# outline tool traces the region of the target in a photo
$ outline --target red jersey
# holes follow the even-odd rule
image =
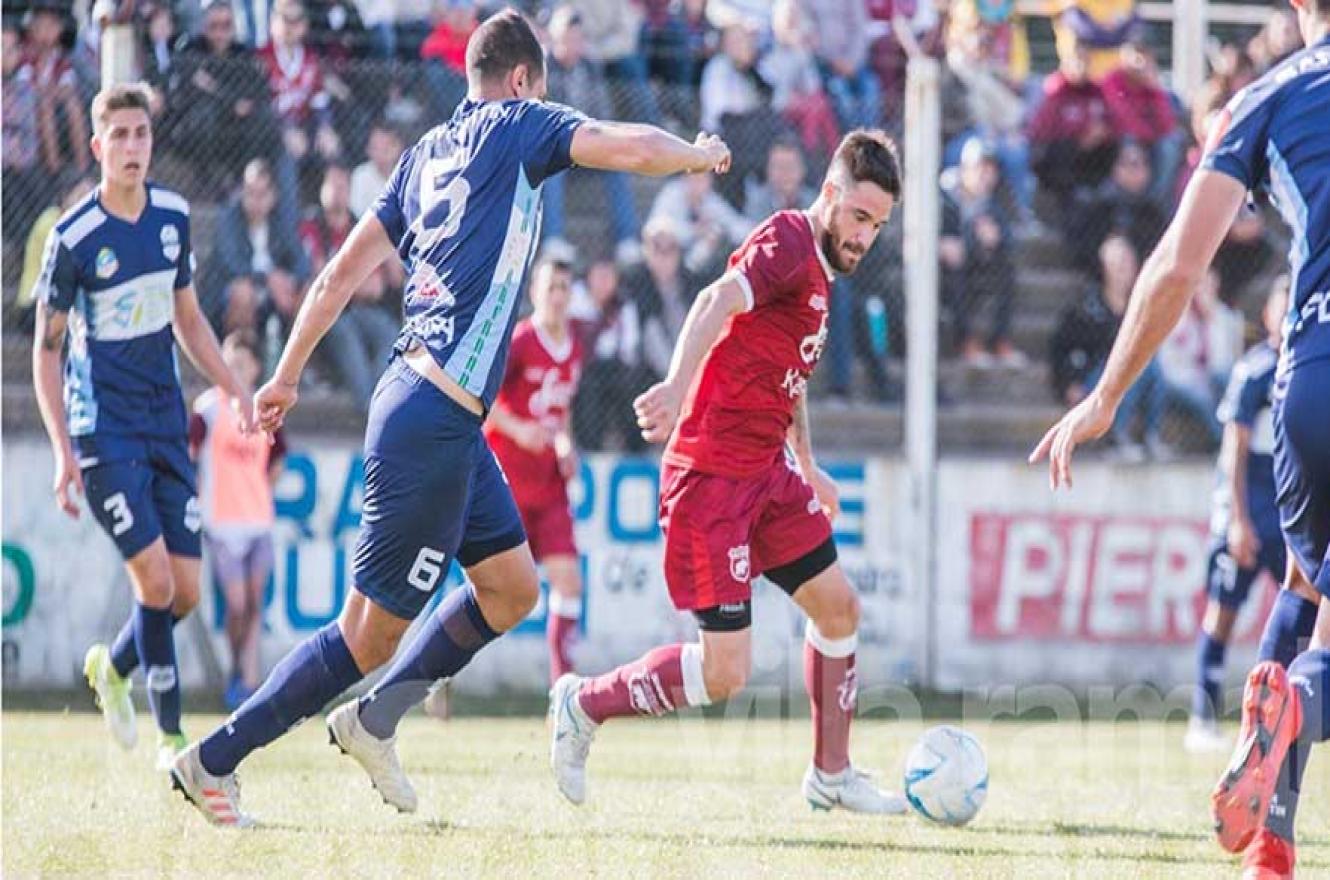
[[[750,477],[773,465],[782,454],[793,411],[822,352],[827,335],[832,270],[814,237],[810,219],[802,211],[781,211],[757,227],[729,259],[727,275],[740,283],[748,297],[748,310],[732,317],[703,361],[682,408],[678,424],[663,455],[667,463],[694,471],[738,478]]]
[[[527,318],[516,324],[510,347],[504,378],[495,402],[519,418],[540,421],[553,431],[566,427],[581,370],[583,348],[571,325],[562,346],[556,346]],[[528,508],[567,502],[565,482],[559,472],[556,452],[551,445],[538,453],[530,452],[491,425],[485,427],[486,437],[506,475],[519,507]]]

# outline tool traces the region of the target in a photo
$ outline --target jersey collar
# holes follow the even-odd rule
[[[541,345],[555,362],[561,364],[567,361],[572,352],[573,344],[573,337],[571,328],[569,328],[562,345],[556,345],[545,333],[540,326],[533,321],[531,325]]]

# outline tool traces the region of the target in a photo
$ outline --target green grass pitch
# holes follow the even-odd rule
[[[242,767],[244,805],[265,824],[260,831],[213,830],[153,771],[148,722],[139,719],[144,740],[131,755],[116,750],[95,715],[5,712],[0,723],[3,740],[3,876],[8,877],[210,877],[282,878],[369,877],[608,877],[1205,878],[1237,877],[1237,861],[1217,848],[1207,826],[1207,794],[1226,756],[1189,757],[1180,751],[1181,725],[1156,723],[997,723],[969,727],[986,747],[991,770],[988,803],[971,827],[949,830],[913,816],[881,818],[811,812],[797,789],[809,751],[808,720],[678,719],[610,724],[592,750],[589,802],[579,810],[563,802],[551,784],[544,721],[532,718],[440,722],[414,715],[401,728],[400,753],[420,792],[420,812],[403,817],[382,804],[356,766],[327,744],[320,720],[311,721]],[[1330,877],[1330,754],[1314,755],[1304,788],[1298,877]],[[898,787],[903,757],[921,724],[866,721],[855,726],[855,759]],[[219,718],[189,717],[188,730],[200,734]]]

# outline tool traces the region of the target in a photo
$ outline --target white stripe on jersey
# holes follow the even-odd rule
[[[150,200],[152,205],[159,208],[176,211],[188,216],[190,212],[187,200],[173,191],[150,187]]]
[[[146,336],[157,332],[169,325],[173,316],[174,300],[174,286],[177,270],[173,267],[155,272],[146,273],[106,289],[87,292],[89,338],[99,341],[122,341]]]
[[[68,249],[72,250],[88,235],[94,231],[107,219],[105,214],[99,207],[93,206],[59,233],[60,240]]]

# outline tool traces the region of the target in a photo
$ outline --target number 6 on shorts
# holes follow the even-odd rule
[[[408,576],[407,581],[411,586],[423,592],[428,592],[432,591],[443,572],[443,565],[447,558],[445,553],[428,547],[422,547]]]

